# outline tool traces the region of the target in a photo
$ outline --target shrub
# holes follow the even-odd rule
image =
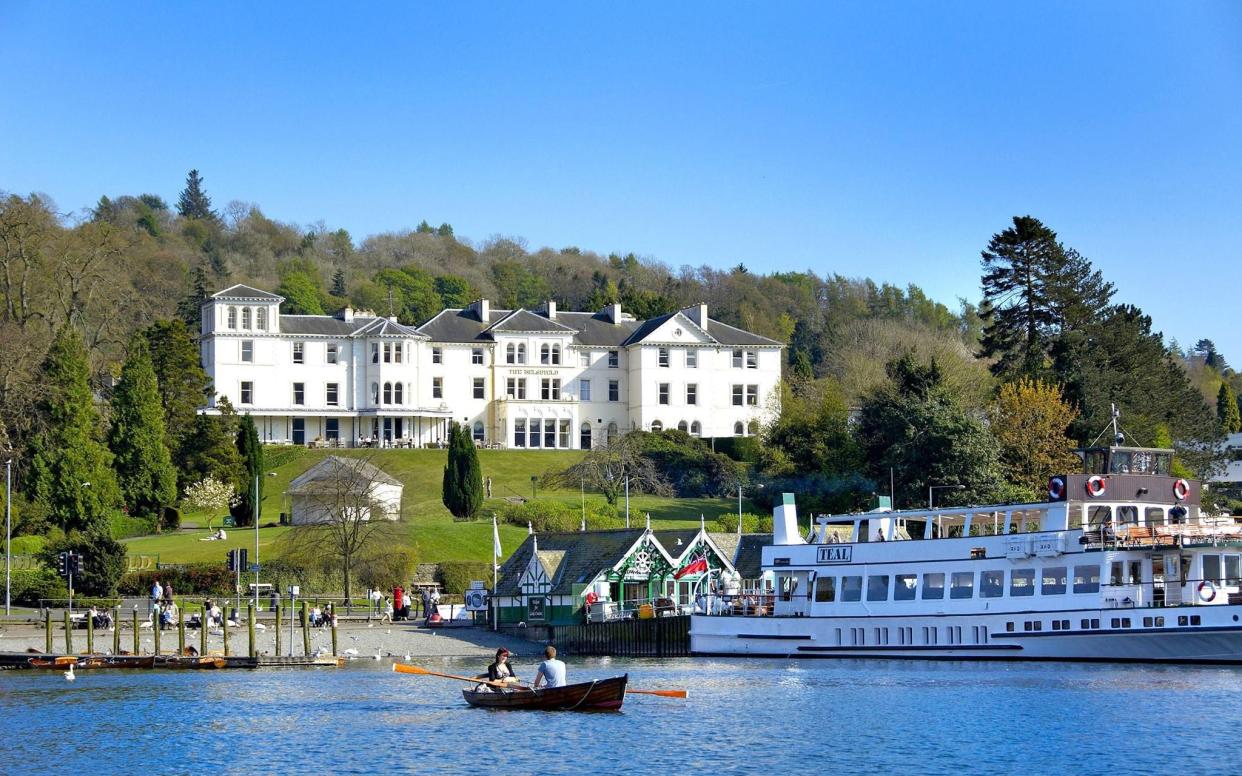
[[[656,433],[646,432],[633,432],[643,456],[653,462],[657,470],[669,481],[678,497],[688,498],[724,496],[734,489],[743,475],[741,467],[727,456],[711,450],[704,441],[681,431],[671,430]]]
[[[181,524],[181,512],[177,507],[169,506],[165,506],[161,518],[160,523],[162,530],[167,530],[174,531],[179,529]]]
[[[742,529],[744,533],[771,533],[773,525],[773,519],[771,515],[759,515],[751,513],[742,513]],[[737,531],[738,517],[734,514],[725,514],[716,519],[713,530],[719,532],[733,533]]]
[[[111,516],[110,523],[111,536],[115,539],[121,539],[139,536],[143,536],[155,533],[155,522],[152,518],[145,516],[135,516],[122,513],[116,513]]]
[[[492,566],[486,562],[466,561],[440,562],[437,577],[445,593],[451,595],[461,595],[468,589],[471,581],[476,580],[490,581],[492,574]]]
[[[390,590],[397,585],[405,585],[412,576],[415,563],[414,555],[410,549],[392,549],[386,547],[356,560],[353,569],[355,580],[370,589]]]
[[[758,436],[748,437],[719,437],[709,440],[705,440],[716,453],[725,455],[735,461],[753,464],[759,463],[762,450]]]
[[[554,500],[533,500],[518,504],[505,504],[498,512],[498,517],[501,522],[522,527],[530,526],[538,533],[578,531],[581,527],[582,515],[581,507]],[[587,507],[587,530],[602,530],[623,527],[624,523],[617,516],[615,508],[606,504],[598,504]]]
[[[74,589],[84,595],[109,597],[115,594],[118,582],[125,572],[126,549],[108,533],[95,530],[86,532],[73,531],[68,534],[49,537],[41,554],[41,559],[45,567],[56,568],[58,553],[65,551],[75,552],[82,557],[80,572],[74,578]]]
[[[131,572],[124,575],[116,588],[121,595],[141,597],[147,596],[157,578],[163,583],[170,583],[176,595],[232,595],[236,576],[222,564],[206,563],[167,568]]]
[[[807,516],[815,512],[838,514],[870,509],[876,483],[859,475],[851,475],[843,477],[831,477],[820,475],[808,475],[800,477],[775,478],[764,482],[764,488],[752,490],[752,501],[758,506],[772,509],[782,493],[795,493],[800,516]]]
[[[39,569],[14,569],[11,573],[11,597],[14,604],[29,606],[37,606],[40,599],[65,599],[68,594],[65,580],[59,577],[52,568],[41,568]]]

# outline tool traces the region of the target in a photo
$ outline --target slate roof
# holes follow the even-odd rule
[[[455,342],[464,343],[492,340],[491,335],[484,333],[492,324],[498,322],[512,311],[502,310],[492,310],[488,322],[480,321],[474,310],[450,308],[442,311],[418,328],[419,332],[435,342]]]
[[[492,331],[543,331],[561,333],[576,331],[573,340],[576,344],[606,347],[622,346],[639,324],[631,319],[614,324],[602,313],[578,312],[558,312],[556,320],[551,321],[541,314],[524,310],[490,310],[489,321],[482,322],[472,309],[446,309],[418,328],[419,332],[435,342],[467,343],[493,340]],[[511,326],[504,319],[519,313],[522,317]]]
[[[330,483],[339,478],[355,479],[359,485],[368,482],[391,485],[402,486],[401,482],[369,462],[361,459],[336,456],[328,456],[291,482],[288,491],[291,495],[300,495],[321,492],[330,487]]]
[[[332,316],[281,314],[280,319],[281,333],[326,336],[348,336],[355,335],[411,337],[421,339],[426,337],[413,327],[390,321],[386,318],[370,317],[355,317],[350,323]]]
[[[633,320],[623,320],[615,324],[602,313],[558,311],[557,320],[563,322],[579,332],[574,339],[575,343],[585,345],[616,347],[623,345],[640,323]]]
[[[256,299],[279,302],[284,301],[284,297],[241,284],[237,284],[211,295],[210,299]]]
[[[699,531],[698,527],[690,529],[653,530],[653,534],[660,544],[675,561],[683,556],[689,549]],[[677,544],[680,539],[681,544]]]
[[[709,318],[707,328],[701,328],[709,338],[723,345],[782,346],[780,342]],[[666,322],[679,313],[669,313],[642,322],[626,341],[627,345],[641,342],[647,338]],[[698,326],[687,314],[690,325]],[[684,314],[692,307],[677,312]]]
[[[547,558],[543,557],[547,552],[564,552],[551,580],[551,595],[572,594],[572,585],[586,583],[595,577],[600,571],[615,566],[644,533],[645,529],[618,529],[605,531],[546,533],[537,536],[541,561],[547,570]],[[501,567],[497,596],[517,596],[521,594],[517,584],[529,562],[534,543],[529,535],[524,542]]]
[[[1220,474],[1211,478],[1209,481],[1213,483],[1242,483],[1242,461],[1231,461],[1227,466],[1225,470]]]
[[[737,548],[733,563],[735,568],[742,579],[756,579],[762,576],[762,548],[771,545],[773,540],[771,532],[759,534],[743,534]]]
[[[495,332],[540,332],[564,334],[573,332],[574,330],[546,317],[524,309],[520,309],[509,314],[496,323],[489,327],[488,331]]]

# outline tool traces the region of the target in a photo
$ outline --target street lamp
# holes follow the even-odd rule
[[[739,526],[741,525],[742,513],[742,500],[743,484],[740,480],[737,487],[738,489],[738,508]],[[764,484],[760,483],[755,486],[757,490],[765,488]]]
[[[964,490],[966,486],[962,484],[955,484],[953,485],[949,485],[929,486],[928,491],[928,508],[929,510],[933,508],[933,490],[944,489]]]
[[[6,617],[10,615],[11,597],[11,470],[12,458],[5,461],[6,469],[6,507],[5,516],[6,532],[5,555],[5,573],[6,577],[5,592],[5,613]]]

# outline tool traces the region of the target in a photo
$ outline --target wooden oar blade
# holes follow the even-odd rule
[[[410,664],[405,664],[397,662],[393,662],[393,671],[400,673],[427,675],[433,674],[429,670]]]
[[[662,697],[685,699],[688,697],[688,691],[683,689],[665,690],[649,690],[627,689],[625,693],[652,695]]]

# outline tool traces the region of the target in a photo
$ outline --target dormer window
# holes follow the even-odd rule
[[[227,328],[233,330],[237,329],[237,307],[229,306],[227,314]]]
[[[252,312],[251,308],[247,307],[241,309],[241,329],[248,330],[252,328],[251,322],[252,320]]]
[[[267,322],[268,315],[266,307],[261,307],[256,310],[256,328],[263,331],[267,330],[268,326],[268,320]]]

